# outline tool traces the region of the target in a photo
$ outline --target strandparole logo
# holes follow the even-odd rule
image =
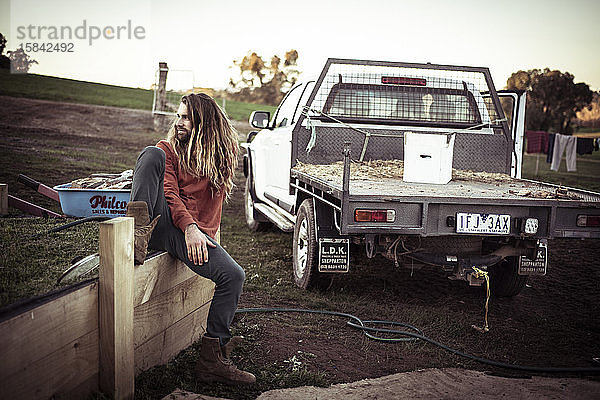
[[[109,25],[101,26],[88,24],[85,18],[80,25],[74,27],[67,25],[58,26],[52,25],[21,25],[16,27],[17,39],[35,42],[40,42],[48,40],[57,40],[61,41],[78,39],[81,40],[87,40],[89,46],[92,46],[95,41],[102,40],[119,40],[123,39],[130,40],[142,40],[146,38],[146,30],[144,26],[140,25],[134,25],[132,20],[127,20],[127,25]]]

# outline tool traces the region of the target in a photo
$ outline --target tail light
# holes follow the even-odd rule
[[[580,227],[600,227],[600,215],[578,215],[577,218],[577,226]]]
[[[395,210],[375,210],[359,209],[355,209],[355,216],[354,220],[357,222],[395,222]]]

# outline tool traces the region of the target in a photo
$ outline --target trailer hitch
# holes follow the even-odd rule
[[[449,255],[421,252],[414,252],[407,255],[419,261],[428,264],[438,265],[444,267],[450,267],[455,268],[461,266],[481,266],[486,267],[494,265],[500,262],[505,257],[493,253],[488,255],[481,256],[475,255],[460,257],[453,255]]]

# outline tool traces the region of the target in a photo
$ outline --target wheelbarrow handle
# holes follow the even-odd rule
[[[60,203],[59,195],[57,191],[52,188],[45,185],[33,179],[22,174],[18,174],[17,180],[27,186],[43,195],[56,201]]]
[[[37,181],[22,174],[18,174],[17,180],[32,189],[37,191],[39,187],[40,183]]]

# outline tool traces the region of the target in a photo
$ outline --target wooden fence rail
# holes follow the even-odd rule
[[[85,398],[94,391],[100,391],[116,399],[133,398],[135,374],[157,365],[164,364],[199,338],[205,331],[207,314],[214,291],[214,283],[195,274],[181,262],[164,253],[150,258],[141,266],[133,266],[133,223],[131,218],[119,217],[100,224],[100,269],[98,278],[11,307],[0,312],[0,398],[12,399]]]

